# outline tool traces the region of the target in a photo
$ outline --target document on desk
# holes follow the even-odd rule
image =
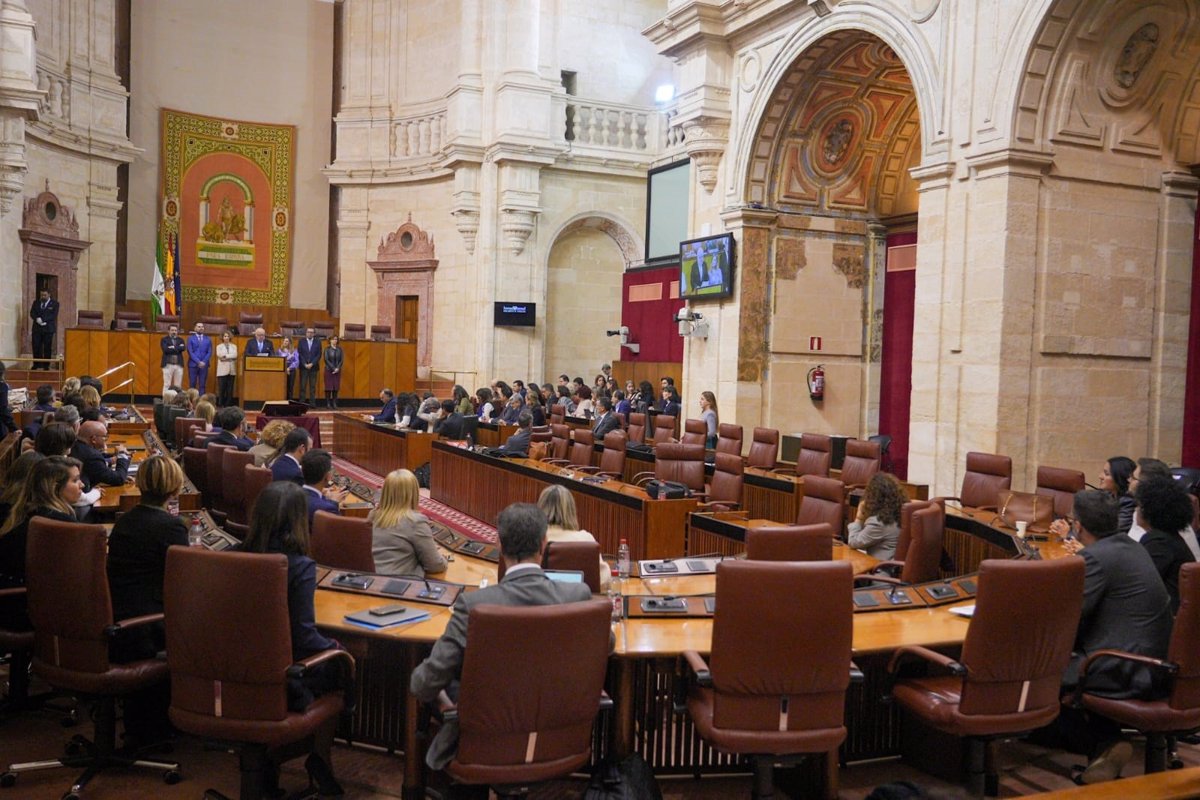
[[[971,605],[949,608],[950,613],[967,618],[972,618],[976,607],[974,604]]]

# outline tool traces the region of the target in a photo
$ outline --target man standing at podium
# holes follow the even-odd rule
[[[254,333],[254,339],[247,343],[245,354],[247,358],[262,356],[271,356],[275,353],[272,343],[266,338],[265,329],[259,326]]]
[[[32,330],[32,346],[34,358],[45,359],[52,358],[53,345],[56,333],[59,304],[56,300],[52,299],[48,290],[43,288],[39,293],[39,297],[33,304],[30,311],[30,316],[33,321]],[[49,364],[46,360],[33,363],[33,369],[44,370],[49,368]]]
[[[315,337],[315,328],[309,327],[297,347],[300,375],[299,400],[315,407],[315,395],[318,369],[322,362],[322,349],[320,340]]]
[[[196,322],[194,329],[194,334],[188,338],[186,345],[190,386],[203,393],[206,385],[207,375],[212,353],[212,342],[205,334],[205,328],[203,322]]]

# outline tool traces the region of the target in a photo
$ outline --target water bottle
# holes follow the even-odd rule
[[[608,592],[608,598],[612,608],[611,615],[611,619],[613,623],[618,623],[622,622],[624,615],[624,607],[623,594],[621,590],[621,581],[619,577],[613,576],[610,582]]]
[[[188,543],[190,547],[203,547],[203,542],[204,528],[200,520],[198,515],[193,515],[188,535]]]
[[[617,555],[617,570],[619,578],[624,579],[628,578],[630,574],[630,551],[626,539],[621,539],[620,542]]]

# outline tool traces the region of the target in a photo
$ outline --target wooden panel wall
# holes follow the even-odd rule
[[[657,399],[660,394],[660,381],[662,377],[669,376],[674,379],[676,388],[682,393],[682,364],[677,362],[641,362],[620,361],[612,363],[614,377],[618,382],[619,387],[623,389],[625,381],[632,379],[637,386],[643,379],[649,381],[654,388]],[[584,376],[585,381],[591,382],[591,378]]]
[[[265,328],[270,334],[281,331],[281,321],[302,321],[306,324],[319,321],[334,321],[339,335],[342,331],[339,319],[333,317],[324,309],[307,309],[265,306],[249,309],[242,306],[217,303],[193,303],[186,303],[183,309],[183,330],[190,330],[199,319],[204,316],[224,317],[230,324],[236,326],[239,312],[243,311],[263,314]],[[131,300],[118,307],[117,311],[129,311],[141,313],[145,326],[150,326],[151,314],[151,302],[147,300]],[[67,320],[68,324],[75,320]]]
[[[64,373],[69,376],[89,375],[98,376],[112,367],[127,361],[134,361],[135,394],[146,396],[160,395],[162,390],[161,351],[159,343],[163,334],[146,331],[112,331],[100,329],[67,329]],[[379,391],[386,386],[396,392],[414,390],[416,375],[416,344],[404,342],[343,341],[345,354],[340,400],[377,400]],[[216,392],[216,376],[214,367],[209,370],[205,391]],[[120,372],[103,381],[106,387],[113,386],[123,380],[127,372]],[[234,337],[240,355],[244,354],[246,342],[252,337]],[[325,391],[323,376],[318,379],[318,393]],[[210,336],[215,350],[219,337]],[[241,368],[239,363],[238,387],[241,380]],[[278,347],[279,339],[272,341]]]

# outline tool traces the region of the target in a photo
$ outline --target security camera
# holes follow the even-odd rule
[[[606,330],[606,335],[610,337],[615,336],[622,336],[622,344],[627,337],[628,337],[630,332],[628,326],[622,326],[617,329]]]

